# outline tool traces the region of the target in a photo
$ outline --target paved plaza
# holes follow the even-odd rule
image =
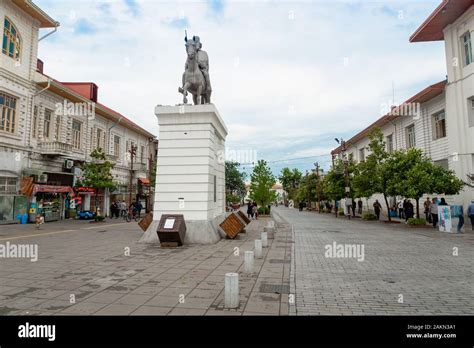
[[[358,219],[349,220],[331,215],[285,208],[278,208],[273,211],[293,225],[294,242],[294,260],[292,274],[292,291],[296,296],[296,306],[291,306],[291,314],[305,315],[474,315],[474,234],[469,231],[462,235],[443,233],[431,228],[412,228],[402,224],[390,224],[374,221],[369,222]],[[360,262],[355,258],[335,258],[325,257],[326,245],[333,245],[335,241],[337,244],[364,245],[364,260]],[[457,249],[458,256],[453,255]]]
[[[38,232],[33,225],[13,225],[0,227],[0,244],[38,244],[38,261],[10,258],[0,259],[0,315],[289,315],[288,296],[290,285],[291,230],[287,227],[277,231],[275,239],[269,239],[269,248],[263,248],[263,259],[255,259],[254,274],[246,275],[243,271],[244,250],[253,250],[255,241],[269,219],[262,218],[247,225],[247,233],[241,234],[237,240],[223,240],[213,245],[188,245],[178,248],[161,249],[159,245],[137,243],[142,233],[136,223],[124,223],[120,220],[109,220],[104,224],[94,224],[83,221],[71,221],[45,224]],[[240,272],[240,308],[228,310],[224,308],[224,277],[226,272]]]
[[[213,245],[187,245],[178,249],[138,243],[142,232],[135,223],[125,223],[121,220],[109,220],[104,224],[73,221],[46,224],[38,231],[31,225],[0,226],[0,243],[38,244],[38,261],[10,258],[0,259],[0,315],[289,315],[465,315],[474,313],[474,234],[469,231],[461,235],[442,233],[429,228],[411,228],[405,225],[355,219],[336,218],[332,215],[279,207],[272,210],[277,229],[274,239],[270,239],[262,259],[255,259],[254,275],[246,275],[243,271],[244,251],[251,250],[269,218],[254,220],[237,240],[223,240]],[[228,272],[238,272],[240,277],[240,307],[232,310],[224,308],[224,275]],[[363,246],[363,255],[327,255],[327,247],[336,245]]]

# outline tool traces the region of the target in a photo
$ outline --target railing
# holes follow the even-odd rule
[[[62,143],[64,142],[52,141],[48,141],[44,142],[40,142],[38,146],[39,149],[42,154],[50,154],[55,155],[68,154],[72,152],[73,148],[72,144]]]

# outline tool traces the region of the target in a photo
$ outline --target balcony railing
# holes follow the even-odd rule
[[[46,142],[41,142],[37,145],[41,153],[47,155],[56,155],[69,154],[72,152],[73,148],[72,144],[62,143],[64,142],[52,141],[44,141]]]

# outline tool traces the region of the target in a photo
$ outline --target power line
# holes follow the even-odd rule
[[[327,155],[319,155],[302,157],[296,158],[292,158],[279,160],[269,161],[265,161],[269,164],[270,163],[275,163],[291,161],[300,160],[306,159],[323,157],[330,156],[329,154]],[[247,163],[238,163],[241,165],[255,165],[255,162],[249,162]]]

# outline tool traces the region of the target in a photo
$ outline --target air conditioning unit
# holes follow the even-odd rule
[[[71,169],[74,165],[74,161],[72,160],[66,160],[64,164],[64,167],[67,169]]]
[[[38,182],[41,183],[47,183],[48,179],[48,175],[46,174],[42,174],[38,176]]]

